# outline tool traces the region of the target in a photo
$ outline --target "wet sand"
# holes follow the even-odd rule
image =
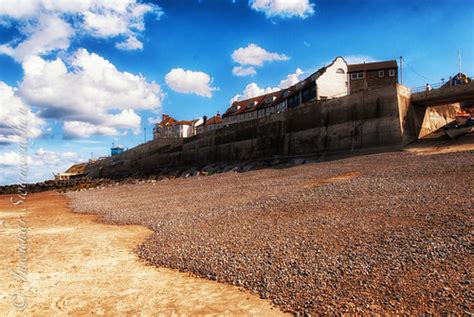
[[[48,192],[28,196],[28,211],[24,213],[21,206],[15,208],[9,200],[9,196],[0,196],[0,235],[2,243],[0,250],[0,275],[2,279],[0,286],[0,312],[2,316],[19,314],[12,305],[12,296],[21,285],[12,276],[12,272],[22,263],[18,249],[19,243],[15,236],[20,232],[18,220],[19,215],[23,215],[26,223],[28,238],[27,242],[28,266],[27,282],[23,284],[22,292],[27,296],[28,307],[21,315],[34,316],[96,315],[189,316],[273,316],[284,315],[276,308],[272,307],[270,301],[260,299],[257,295],[242,291],[236,287],[203,279],[168,269],[151,267],[141,262],[133,252],[134,248],[148,238],[153,231],[141,226],[120,226],[103,224],[97,221],[96,216],[75,214],[69,210],[66,197],[52,192]]]

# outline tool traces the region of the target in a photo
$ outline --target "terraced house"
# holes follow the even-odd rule
[[[372,89],[394,84],[398,82],[398,66],[396,60],[389,60],[391,61],[374,62],[370,63],[352,64],[348,66],[349,92],[354,93],[364,90]]]
[[[203,119],[201,118],[196,119],[187,121],[186,120],[178,121],[168,115],[164,114],[162,116],[162,121],[156,124],[153,130],[154,139],[167,138],[184,138],[192,136],[196,134],[199,126],[203,124]]]
[[[348,66],[343,57],[337,57],[327,66],[323,67],[305,79],[286,89],[249,99],[235,102],[226,111],[223,116],[223,120],[225,124],[230,124],[265,117],[277,113],[283,112],[289,109],[297,107],[303,103],[313,100],[322,100],[345,96],[348,94],[348,87],[347,74]]]
[[[336,57],[329,65],[321,68],[303,80],[288,88],[248,99],[234,102],[221,117],[219,114],[209,119],[205,117],[189,121],[178,121],[167,115],[163,115],[162,121],[154,126],[154,139],[163,138],[183,138],[218,129],[227,125],[266,117],[276,113],[281,113],[313,100],[326,100],[341,97],[364,90],[368,90],[398,83],[398,68],[396,60],[370,63],[354,64],[348,65],[343,57]]]

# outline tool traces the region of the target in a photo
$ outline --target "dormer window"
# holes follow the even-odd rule
[[[267,96],[265,100],[265,104],[266,102],[267,104],[272,102],[277,98],[274,96]]]
[[[345,74],[345,72],[342,68],[338,68],[336,71],[336,73],[341,74]]]

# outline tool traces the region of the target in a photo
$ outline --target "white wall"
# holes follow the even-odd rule
[[[182,125],[182,137],[187,138],[185,137],[189,137],[193,135],[193,130],[192,125]]]
[[[316,81],[317,89],[317,97],[318,101],[322,97],[332,98],[335,97],[340,97],[344,96],[348,94],[347,75],[347,65],[343,58],[337,57],[331,66],[327,68],[325,73],[320,76]],[[337,69],[342,69],[345,73],[337,73]]]
[[[201,117],[196,119],[193,121],[192,130],[191,132],[193,136],[194,135],[198,134],[198,127],[202,125],[204,123],[204,119],[205,118]]]

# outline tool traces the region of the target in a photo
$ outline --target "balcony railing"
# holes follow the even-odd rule
[[[417,87],[411,88],[411,92],[414,93],[428,91],[441,88],[445,89],[465,84],[474,81],[474,77],[466,77],[465,81],[460,80],[456,81],[451,85],[446,85],[450,83],[450,81],[444,82],[440,82]],[[451,82],[453,81],[452,79]]]

